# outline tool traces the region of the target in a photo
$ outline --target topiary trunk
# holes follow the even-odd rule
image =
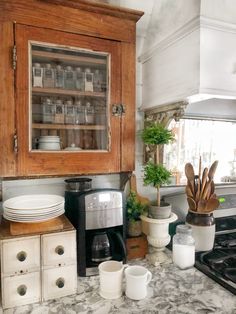
[[[157,206],[160,207],[161,203],[160,189],[160,187],[158,184],[157,189]]]

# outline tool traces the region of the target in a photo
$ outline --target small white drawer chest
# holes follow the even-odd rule
[[[2,305],[3,309],[14,307],[31,303],[44,301],[76,293],[77,289],[77,271],[76,248],[76,232],[65,216],[61,216],[62,227],[59,228],[60,230],[38,232],[25,235],[13,236],[10,231],[10,224],[4,220],[0,227],[0,247],[1,269],[1,287]]]

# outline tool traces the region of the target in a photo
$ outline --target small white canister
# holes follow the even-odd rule
[[[178,225],[176,228],[176,233],[173,237],[172,251],[173,257],[173,263],[181,269],[185,269],[189,268],[193,266],[195,262],[195,243],[194,239],[192,235],[192,228],[189,226],[182,224],[183,225]]]

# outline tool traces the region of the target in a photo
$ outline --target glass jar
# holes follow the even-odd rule
[[[55,111],[55,107],[52,101],[49,97],[47,97],[43,99],[43,123],[53,123],[54,121]]]
[[[58,88],[64,88],[64,71],[61,65],[57,65],[55,71],[55,87]]]
[[[75,122],[75,112],[74,108],[73,103],[71,100],[67,100],[65,104],[65,123],[68,124],[74,124]]]
[[[85,124],[94,124],[95,117],[94,106],[89,102],[87,102],[85,106]]]
[[[67,89],[71,89],[72,91],[75,87],[75,81],[74,76],[75,78],[74,72],[71,66],[66,66],[65,71],[65,82],[64,82],[66,90]]]
[[[51,64],[46,64],[46,67],[44,68],[43,75],[43,86],[47,88],[53,88],[55,85],[55,80],[54,71],[52,67],[51,68]]]
[[[32,86],[35,87],[43,87],[43,69],[40,64],[41,63],[35,63],[33,66],[33,75]]]
[[[93,86],[94,92],[101,92],[102,88],[102,76],[99,70],[97,68],[94,73],[93,80]]]
[[[80,125],[85,124],[85,109],[83,105],[82,104],[81,100],[77,100],[75,103],[75,124],[79,124]]]
[[[194,239],[192,235],[192,229],[190,226],[181,224],[183,225],[178,225],[176,228],[176,233],[173,237],[172,249],[173,259],[173,263],[181,269],[186,269],[191,267],[194,266],[195,260],[195,243]]]
[[[84,91],[84,86],[85,82],[84,77],[84,71],[83,73],[80,67],[78,67],[76,68],[75,77],[75,83],[76,89],[80,91]]]
[[[85,71],[85,91],[89,92],[93,92],[93,73],[91,73],[91,69],[90,68],[86,68]]]
[[[54,123],[59,124],[64,124],[64,107],[63,103],[61,99],[57,99],[55,103],[55,114]]]

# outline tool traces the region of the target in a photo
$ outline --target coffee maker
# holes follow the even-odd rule
[[[79,276],[88,276],[98,274],[98,264],[111,259],[114,260],[126,262],[125,229],[125,208],[124,193],[117,189],[91,189],[91,179],[85,178],[75,178],[66,180],[67,185],[67,189],[65,193],[65,214],[77,230],[77,267]]]

